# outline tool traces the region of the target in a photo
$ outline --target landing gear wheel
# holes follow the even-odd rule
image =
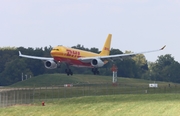
[[[99,71],[97,70],[96,74],[99,75]]]
[[[73,74],[73,72],[70,72],[71,77]]]
[[[72,73],[71,69],[65,69],[65,73],[69,76],[69,75],[73,75],[73,71]]]
[[[99,75],[99,72],[97,68],[93,68],[92,71],[94,75]]]

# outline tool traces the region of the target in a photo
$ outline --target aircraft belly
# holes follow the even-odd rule
[[[93,68],[90,64],[89,66],[83,65],[71,65],[75,67],[88,68]]]
[[[78,60],[74,59],[66,58],[59,57],[55,57],[53,58],[57,61],[68,63],[70,65],[77,67],[87,67],[92,68],[92,67],[91,63],[87,62],[89,63],[82,62]]]

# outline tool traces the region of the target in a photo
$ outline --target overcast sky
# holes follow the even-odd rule
[[[170,54],[174,57],[176,61],[180,62],[180,0],[0,0],[0,47],[5,47],[9,46],[14,47],[34,47],[32,48],[40,47],[62,45],[71,47],[79,44],[84,45],[84,47],[90,48],[95,47],[101,49],[108,34],[112,33],[112,40],[111,47],[119,49],[124,52],[128,50],[135,52],[147,51],[161,48],[163,45],[167,45],[166,50],[154,53],[145,54],[148,61],[155,61],[161,55]]]

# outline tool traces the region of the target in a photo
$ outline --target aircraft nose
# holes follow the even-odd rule
[[[56,52],[56,50],[51,50],[50,54],[52,55],[50,56],[54,56]]]

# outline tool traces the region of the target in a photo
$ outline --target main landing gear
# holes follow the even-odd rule
[[[99,75],[99,72],[97,68],[92,68],[92,71],[94,75]]]
[[[69,66],[70,65],[66,64],[67,65],[67,69],[65,69],[65,73],[69,76],[69,75],[73,75],[73,73],[69,67]]]
[[[73,75],[73,71],[72,73],[71,69],[65,69],[65,73],[69,76],[69,75]]]

